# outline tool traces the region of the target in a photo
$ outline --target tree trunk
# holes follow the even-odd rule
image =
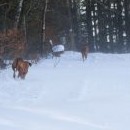
[[[17,12],[15,18],[14,28],[16,28],[17,30],[18,26],[20,20],[20,17],[22,9],[23,3],[24,0],[19,0],[19,2]]]
[[[45,49],[45,45],[44,45],[46,38],[46,16],[48,5],[48,0],[45,0],[45,5],[43,10],[43,14],[42,25],[42,52],[41,52],[43,56],[43,53]]]
[[[73,23],[72,17],[71,6],[72,5],[71,0],[67,0],[68,8],[68,14],[70,27],[69,31],[70,41],[71,46],[70,44],[71,48],[69,49],[74,50],[75,50],[75,41],[74,36]]]

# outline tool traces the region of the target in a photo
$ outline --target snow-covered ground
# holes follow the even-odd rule
[[[41,60],[38,64],[35,64],[30,68],[25,80],[13,79],[13,72],[10,66],[5,70],[0,70],[0,130],[130,130],[130,63],[130,54],[113,54],[91,53],[88,55],[88,59],[84,62],[82,61],[80,53],[72,52],[65,52],[60,59],[45,59]]]

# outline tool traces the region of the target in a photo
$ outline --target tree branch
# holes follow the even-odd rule
[[[4,4],[0,4],[0,7],[8,4],[9,3],[2,3]]]

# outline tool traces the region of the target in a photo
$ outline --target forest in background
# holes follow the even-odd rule
[[[129,53],[130,51],[130,1],[128,0],[1,0],[0,3],[0,57],[5,58],[12,58],[17,56],[28,57],[37,57],[37,54],[44,56],[46,52],[48,42],[51,38],[54,44],[61,43],[65,45],[66,50],[71,50],[78,51],[82,44],[88,44],[91,52],[117,53]]]

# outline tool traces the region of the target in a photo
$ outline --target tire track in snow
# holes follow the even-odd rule
[[[94,123],[85,119],[81,118],[77,116],[69,115],[66,113],[61,112],[57,111],[59,112],[55,111],[46,109],[41,109],[43,110],[39,109],[26,108],[22,107],[16,107],[12,109],[18,109],[16,110],[28,112],[30,113],[39,115],[41,117],[42,115],[45,119],[45,117],[56,120],[61,121],[63,121],[69,123],[75,123],[79,125],[83,125],[88,126],[92,128],[94,128],[102,130],[114,130],[108,127],[110,126],[106,125],[103,125]]]

